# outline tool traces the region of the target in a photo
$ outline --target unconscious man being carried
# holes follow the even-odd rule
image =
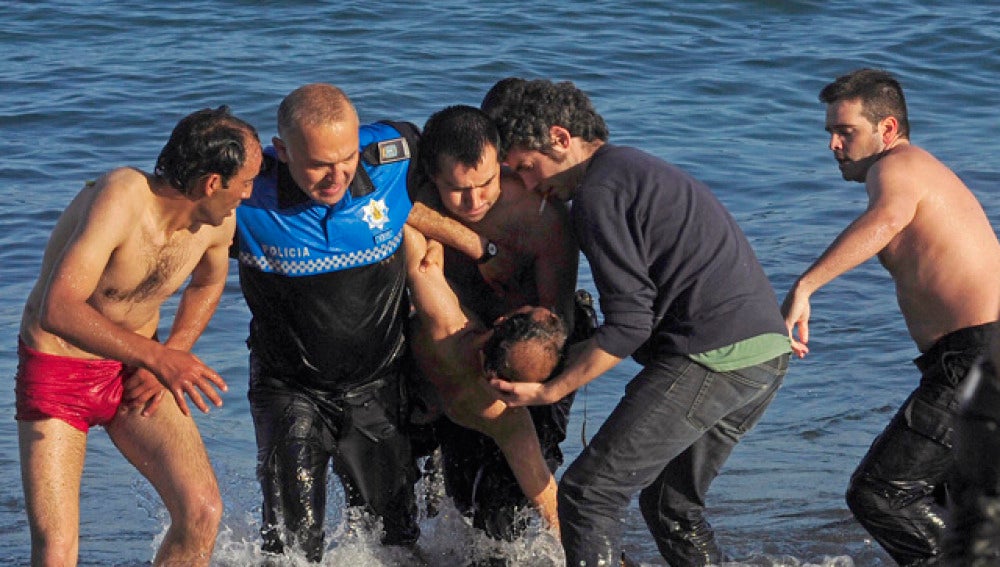
[[[548,378],[558,365],[566,338],[566,330],[560,318],[546,308],[527,308],[500,321],[492,329],[464,309],[444,276],[442,246],[407,225],[405,236],[409,288],[416,314],[411,323],[412,352],[418,369],[435,387],[443,411],[452,421],[490,436],[501,449],[521,488],[549,527],[558,532],[556,504],[556,482],[543,457],[536,432],[527,408],[510,408],[488,387],[487,378],[494,375],[510,380],[540,382]]]

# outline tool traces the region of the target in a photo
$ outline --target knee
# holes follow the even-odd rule
[[[223,503],[218,489],[214,482],[186,494],[178,509],[172,516],[172,525],[180,527],[192,536],[214,541],[223,513]]]
[[[884,507],[884,503],[888,500],[888,495],[884,494],[884,490],[879,490],[874,481],[866,476],[855,474],[851,479],[845,494],[845,500],[849,508],[856,518],[863,518],[869,516],[874,512]]]
[[[868,491],[861,485],[863,484],[858,477],[854,476],[850,481],[844,496],[848,508],[856,515],[859,508],[863,508],[862,503],[868,500]]]
[[[53,567],[73,566],[77,564],[78,541],[71,537],[51,537],[33,534],[32,543],[31,564],[36,566]]]
[[[559,483],[557,493],[557,508],[560,518],[565,514],[571,517],[575,516],[578,511],[586,507],[585,501],[588,497],[588,489],[592,490],[593,487],[589,487],[577,481],[574,476],[568,470]]]

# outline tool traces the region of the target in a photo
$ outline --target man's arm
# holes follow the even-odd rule
[[[808,351],[807,343],[809,339],[808,323],[811,311],[809,300],[813,293],[829,282],[878,254],[913,220],[921,197],[915,184],[910,181],[899,167],[887,167],[885,161],[893,157],[888,156],[869,171],[867,185],[869,196],[869,204],[867,210],[840,233],[814,264],[799,277],[783,301],[782,310],[795,354],[803,358]],[[797,326],[798,340],[794,337]]]
[[[427,237],[456,250],[475,261],[483,257],[487,250],[487,240],[460,222],[440,212],[441,205],[433,186],[425,185],[423,189],[419,190],[406,223],[415,228]],[[498,248],[497,255],[479,266],[480,272],[487,283],[501,296],[506,294],[507,279],[515,272],[517,267],[513,252],[495,243]],[[427,195],[428,187],[435,195]]]
[[[207,326],[217,307],[225,287],[228,270],[228,251],[229,245],[228,241],[218,243],[209,248],[193,271],[189,282],[181,296],[171,329],[170,334],[163,344],[171,348],[184,351],[190,351]],[[153,374],[145,369],[140,368],[126,381],[123,399],[131,405],[142,408],[142,416],[149,416],[155,413],[165,390]],[[230,217],[229,221],[219,232],[223,234],[232,234],[230,228],[235,226],[234,217]]]
[[[443,265],[443,249],[441,244],[435,241],[426,239],[422,233],[407,224],[404,228],[404,244],[406,248],[408,283],[411,301],[418,317],[426,326],[432,338],[436,340],[447,337],[464,327],[468,321],[461,307],[460,301],[444,276]]]
[[[438,241],[464,254],[473,260],[477,260],[482,257],[485,251],[485,241],[476,233],[461,223],[439,212],[441,206],[439,201],[436,197],[436,190],[431,184],[424,184],[416,192],[416,198],[406,223],[415,228],[428,238]]]
[[[53,268],[42,303],[39,322],[43,329],[68,341],[82,349],[99,356],[120,361],[127,365],[149,369],[161,379],[175,386],[171,389],[185,415],[189,413],[181,395],[186,392],[203,412],[209,409],[197,394],[196,388],[202,390],[217,405],[222,403],[210,384],[223,388],[225,384],[217,374],[189,353],[169,348],[118,325],[92,306],[89,302],[115,250],[126,240],[131,224],[121,222],[121,218],[138,218],[142,209],[131,187],[113,184],[97,190],[90,203],[80,203],[84,210],[77,212],[81,217],[74,233],[66,244],[62,255]]]
[[[498,445],[525,496],[532,502],[545,522],[558,533],[559,527],[557,507],[557,484],[545,461],[531,416],[526,408],[515,408],[507,407],[497,419],[485,423],[481,432],[489,435]]]

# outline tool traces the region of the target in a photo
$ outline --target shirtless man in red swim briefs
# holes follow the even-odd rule
[[[263,158],[255,129],[222,107],[193,113],[179,122],[160,154],[153,175],[128,167],[112,170],[77,194],[56,224],[44,255],[40,276],[26,303],[21,324],[16,399],[23,487],[31,533],[33,565],[76,565],[78,554],[80,485],[89,426],[102,425],[124,456],[154,485],[170,514],[171,524],[155,557],[154,564],[208,565],[223,507],[217,482],[184,396],[203,412],[209,411],[205,398],[218,407],[226,387],[222,378],[188,351],[205,328],[223,292],[228,266],[228,249],[235,227],[234,208],[249,195]],[[156,340],[161,306],[188,278],[170,332],[162,344]],[[176,404],[167,399],[155,408],[164,391],[171,393]]]

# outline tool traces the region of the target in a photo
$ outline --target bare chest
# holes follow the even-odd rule
[[[206,245],[203,237],[186,231],[180,231],[169,237],[138,231],[136,235],[113,253],[95,294],[97,301],[113,303],[142,304],[148,302],[158,303],[173,294],[184,282],[204,253]]]

